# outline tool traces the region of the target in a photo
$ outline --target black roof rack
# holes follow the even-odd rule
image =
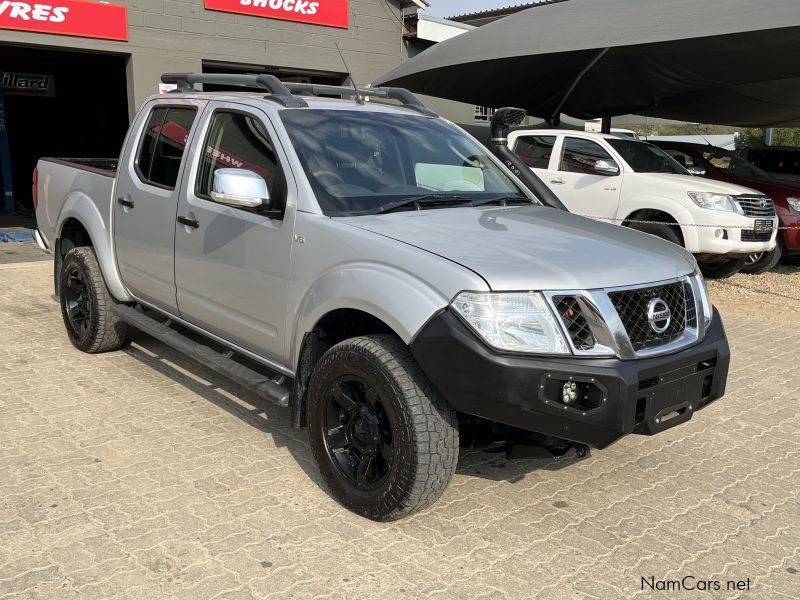
[[[438,114],[427,107],[412,93],[405,88],[383,87],[358,87],[358,93],[363,97],[374,97],[395,100],[399,102],[405,107],[416,111],[428,117],[438,117]],[[331,96],[352,97],[356,95],[356,91],[353,87],[310,84],[300,83],[286,83],[285,85],[288,90],[295,94],[315,96]]]
[[[195,83],[259,88],[268,90],[271,94],[265,97],[286,107],[293,108],[303,108],[308,106],[304,100],[293,95],[279,79],[272,75],[266,74],[253,75],[241,74],[207,74],[185,73],[168,73],[161,76],[162,83],[177,84],[176,92],[193,92]]]

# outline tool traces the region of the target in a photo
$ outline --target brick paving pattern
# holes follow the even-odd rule
[[[781,324],[733,316],[726,321],[734,352],[728,396],[687,423],[654,438],[632,436],[586,459],[506,461],[503,456],[463,450],[455,481],[435,508],[396,524],[375,524],[341,509],[322,488],[303,432],[290,429],[286,413],[260,402],[151,339],[142,336],[126,351],[98,356],[83,355],[69,346],[52,293],[51,262],[0,264],[0,598],[188,598],[628,598],[675,597],[675,592],[642,591],[641,577],[670,580],[688,575],[722,582],[751,579],[749,591],[683,592],[680,597],[796,599],[800,590],[800,443],[798,407],[800,341]]]

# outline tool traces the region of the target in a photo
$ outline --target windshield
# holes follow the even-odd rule
[[[734,178],[746,179],[759,178],[769,178],[768,174],[760,169],[755,165],[733,153],[719,148],[713,148],[703,152],[703,158],[716,168],[726,174]]]
[[[688,175],[688,171],[670,156],[658,147],[644,142],[617,138],[619,139],[607,139],[608,143],[619,153],[628,165],[637,173],[666,173]]]
[[[527,198],[519,186],[496,165],[485,148],[445,121],[423,117],[374,112],[331,110],[281,111],[280,115],[324,213],[329,216],[376,214],[410,199],[443,200],[434,206],[468,206],[497,199],[514,198]],[[409,210],[418,209],[421,204],[408,205]]]

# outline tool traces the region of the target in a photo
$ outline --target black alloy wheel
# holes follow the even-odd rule
[[[339,378],[328,390],[325,406],[325,418],[326,428],[325,445],[330,458],[341,474],[358,490],[371,491],[380,487],[386,480],[391,470],[394,453],[392,431],[389,418],[377,391],[359,376],[350,375]]]
[[[89,331],[91,315],[90,308],[89,289],[81,269],[76,265],[71,265],[66,272],[66,286],[61,290],[64,295],[65,309],[68,324],[76,338],[84,338]]]

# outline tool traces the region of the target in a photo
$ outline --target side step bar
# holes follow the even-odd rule
[[[131,325],[164,343],[202,365],[230,379],[264,399],[283,407],[288,407],[291,395],[289,390],[263,375],[208,347],[194,341],[171,328],[168,324],[162,323],[129,306],[117,305],[115,310],[122,319]]]

